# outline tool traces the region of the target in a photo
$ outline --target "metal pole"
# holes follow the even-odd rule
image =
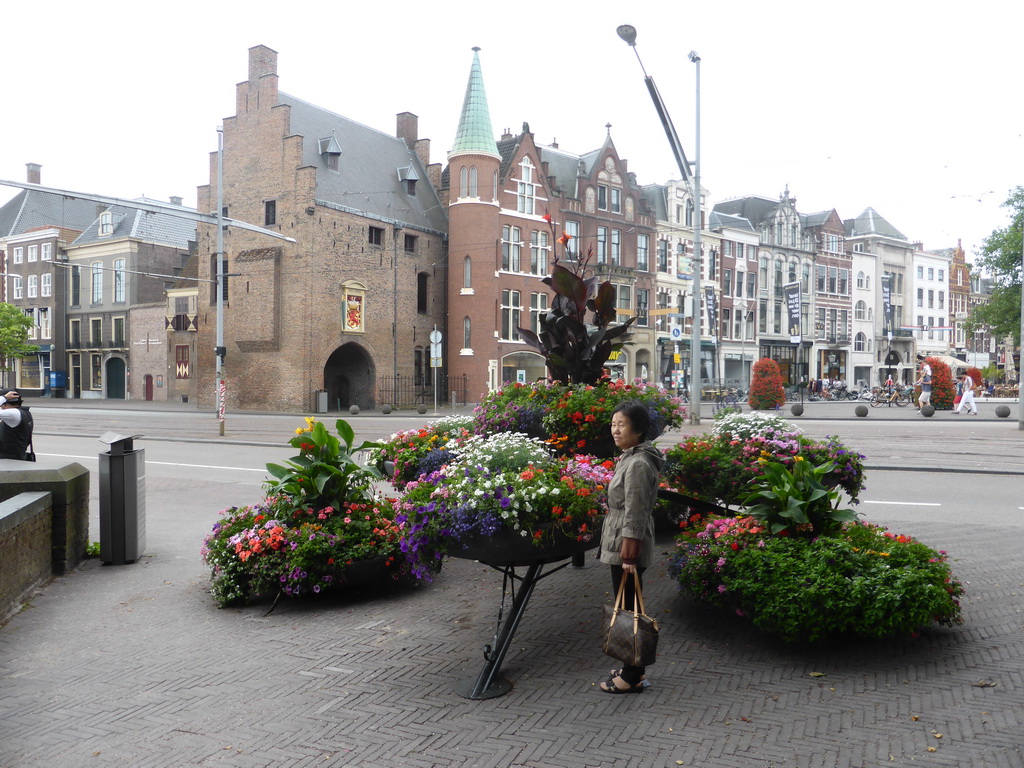
[[[1023,216],[1021,221],[1022,229],[1022,259],[1021,282],[1021,308],[1020,333],[1021,331],[1019,346],[1024,353],[1024,218]],[[1022,381],[1021,368],[1024,368],[1024,354],[1022,354],[1021,359],[1021,364],[1017,370],[1018,396],[1018,429],[1024,432],[1024,398],[1021,391]],[[1011,346],[1010,353],[1012,360],[1012,348]]]
[[[700,398],[701,326],[702,315],[701,308],[702,240],[702,216],[700,172],[700,72],[701,60],[695,51],[691,51],[687,57],[696,65],[696,101],[695,160],[691,194],[694,199],[695,216],[694,231],[693,283],[694,291],[691,367],[691,401],[690,416],[691,424],[700,425]]]
[[[224,274],[223,251],[223,127],[219,125],[217,129],[218,137],[217,175],[217,210],[216,257],[216,340],[216,398],[220,437],[225,435],[226,387],[223,368],[225,355],[224,338],[224,307],[223,302]]]

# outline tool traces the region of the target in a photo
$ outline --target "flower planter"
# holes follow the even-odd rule
[[[535,544],[531,538],[521,536],[518,532],[503,530],[491,536],[477,536],[462,542],[452,542],[448,554],[453,557],[476,560],[494,567],[524,566],[557,562],[596,548],[600,542],[600,530],[599,525],[588,541],[578,541],[576,537],[567,535],[557,530],[545,532],[542,546]]]

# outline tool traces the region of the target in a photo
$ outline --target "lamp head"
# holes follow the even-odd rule
[[[637,29],[631,25],[620,25],[617,29],[618,36],[630,46],[635,47],[636,43]]]
[[[700,61],[700,57],[696,51],[689,51],[688,58],[691,62],[696,63]]]

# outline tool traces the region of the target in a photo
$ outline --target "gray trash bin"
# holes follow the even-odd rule
[[[324,390],[316,390],[316,412],[320,414],[326,414],[328,411],[328,393]]]
[[[99,454],[100,538],[100,556],[103,563],[117,565],[133,563],[141,557],[145,549],[145,470],[144,449],[133,450],[133,440],[142,435],[123,435],[109,431],[100,437],[100,441],[110,446],[110,451]]]

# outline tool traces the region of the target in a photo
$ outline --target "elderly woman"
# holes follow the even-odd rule
[[[619,404],[614,410],[611,423],[611,433],[616,445],[622,452],[608,488],[608,513],[603,523],[600,556],[601,561],[610,565],[613,589],[616,594],[624,574],[636,573],[642,584],[642,572],[653,563],[654,543],[653,510],[657,495],[660,471],[664,461],[663,454],[647,439],[651,427],[648,409],[637,401],[628,401]],[[613,694],[642,692],[645,686],[645,668],[625,666],[612,672],[608,680],[599,685],[602,691]],[[626,584],[626,606],[633,605],[633,578],[628,578]]]

